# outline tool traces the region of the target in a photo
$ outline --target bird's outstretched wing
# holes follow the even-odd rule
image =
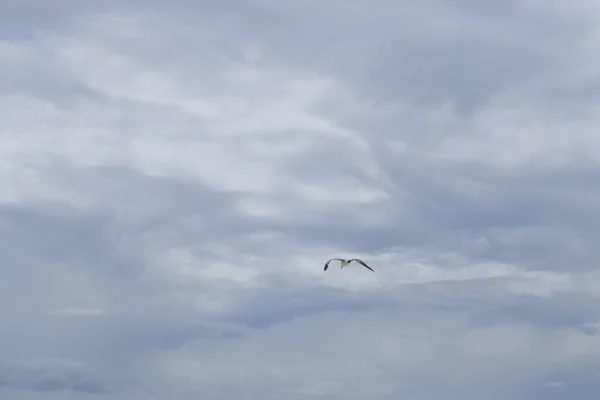
[[[326,271],[328,269],[330,262],[336,260],[340,261],[344,261],[343,259],[337,258],[333,258],[329,260],[325,263],[324,267],[324,271]]]
[[[349,261],[353,261],[357,262],[368,269],[374,272],[375,272],[372,268],[368,266],[365,262],[359,259],[355,258],[354,259],[350,259]]]

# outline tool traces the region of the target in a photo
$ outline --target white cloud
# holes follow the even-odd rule
[[[109,399],[209,398],[433,399],[445,396],[465,398],[583,398],[599,388],[593,377],[599,367],[596,252],[598,217],[594,184],[598,169],[597,122],[596,31],[591,2],[565,11],[559,3],[445,4],[432,0],[419,5],[393,2],[283,2],[239,0],[208,6],[184,1],[78,6],[68,0],[47,11],[10,3],[0,7],[21,25],[0,24],[0,120],[0,239],[4,261],[0,278],[0,350],[5,360],[0,371],[0,394],[15,399],[102,397]],[[361,257],[376,269],[374,274],[357,265],[322,271],[327,258]]]

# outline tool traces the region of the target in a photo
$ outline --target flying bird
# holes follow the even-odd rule
[[[354,261],[360,264],[370,270],[374,272],[375,272],[372,268],[368,266],[365,262],[360,259],[355,258],[351,259],[332,258],[325,263],[324,270],[325,272],[329,267],[329,265],[331,261],[337,260],[341,262],[341,268],[343,268],[349,264],[353,261]]]

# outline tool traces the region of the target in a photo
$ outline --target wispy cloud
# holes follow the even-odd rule
[[[86,5],[72,1],[55,2],[52,7],[9,2],[0,6],[0,244],[2,259],[0,278],[0,395],[18,400],[93,397],[111,399],[215,398],[298,399],[437,399],[443,396],[470,399],[565,399],[589,397],[599,389],[597,244],[599,220],[595,183],[600,173],[598,49],[598,7],[590,1],[567,7],[559,2],[493,2],[313,1],[297,2],[235,0],[212,4],[177,0]],[[358,268],[322,270],[328,257],[361,257],[376,269],[376,275]]]

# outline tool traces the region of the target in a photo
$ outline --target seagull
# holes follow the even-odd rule
[[[341,268],[343,268],[349,264],[353,261],[354,261],[360,264],[370,270],[374,272],[375,272],[372,268],[368,266],[365,262],[360,259],[355,258],[351,259],[332,258],[325,263],[324,270],[325,271],[327,270],[331,261],[336,260],[340,261],[341,263]]]

